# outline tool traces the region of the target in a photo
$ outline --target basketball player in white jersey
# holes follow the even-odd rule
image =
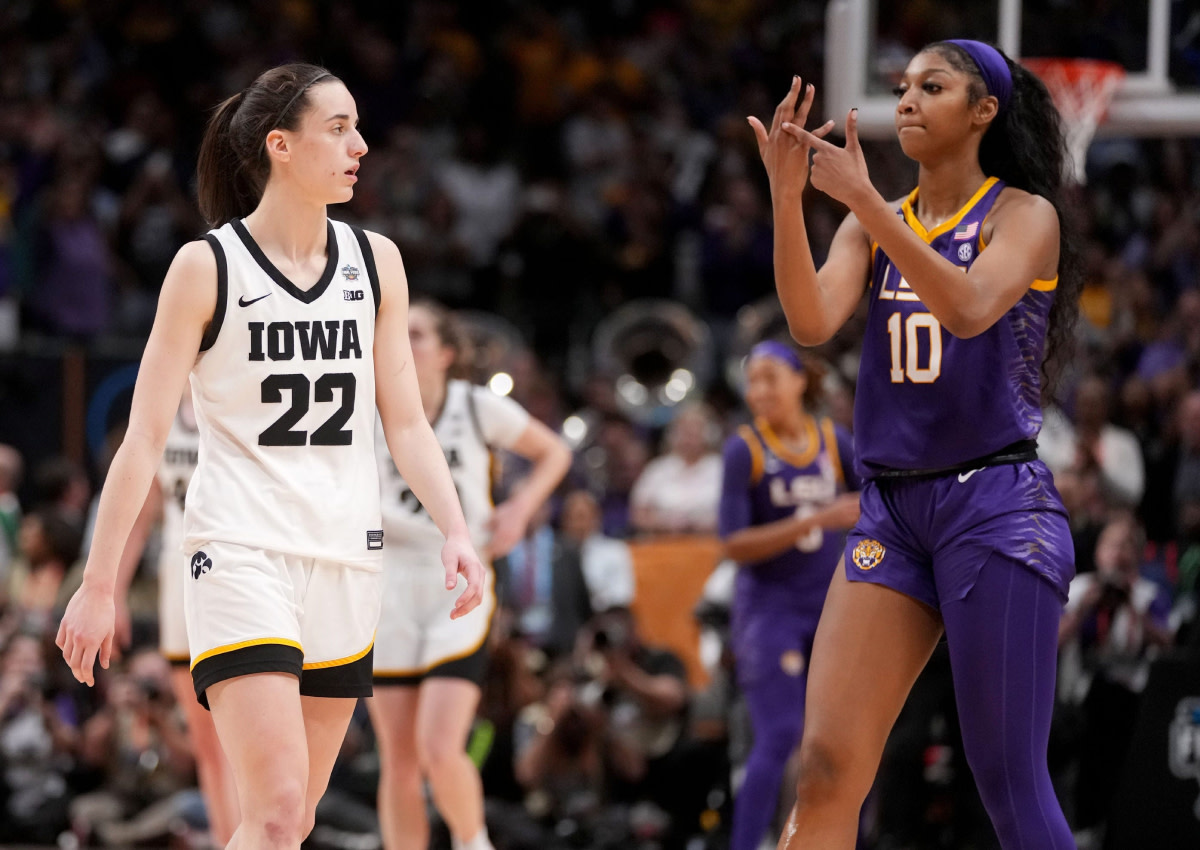
[[[160,652],[171,665],[171,682],[178,704],[183,708],[212,839],[218,846],[226,845],[238,823],[238,805],[232,769],[220,746],[212,717],[196,700],[189,665],[190,660],[185,619],[184,592],[190,566],[184,551],[184,510],[187,490],[198,462],[199,436],[190,390],[185,391],[167,437],[162,458],[143,508],[130,533],[121,562],[116,591],[116,642],[127,647],[130,635],[126,597],[154,524],[160,527],[158,566]]]
[[[383,539],[373,435],[376,406],[396,464],[445,537],[441,555],[447,592],[467,578],[451,616],[463,616],[480,604],[483,576],[446,462],[423,410],[408,340],[407,287],[399,253],[392,242],[327,218],[326,204],[349,201],[366,144],[358,131],[355,101],[340,80],[315,65],[290,64],[267,71],[244,91],[220,104],[206,130],[197,168],[201,211],[216,230],[180,250],[164,280],[155,322],[141,363],[127,435],[109,470],[82,585],[69,604],[56,639],[77,679],[92,685],[94,660],[110,661],[114,617],[113,594],[122,549],[159,463],[182,388],[189,373],[200,438],[198,465],[187,493],[184,543],[190,566],[184,596],[193,682],[198,698],[211,709],[220,742],[233,767],[242,819],[228,846],[239,848],[297,848],[308,833],[357,698],[371,693],[371,651],[379,612]]]
[[[429,565],[436,562],[439,544],[438,530],[391,460],[382,438],[377,440],[385,536],[389,543],[384,555],[384,598],[374,657],[375,696],[368,704],[380,749],[381,771],[378,806],[385,850],[424,850],[430,841],[421,779],[428,778],[434,800],[458,850],[491,850],[484,821],[481,777],[465,748],[480,696],[486,660],[486,642],[495,605],[494,578],[488,569],[483,603],[466,617],[450,622],[448,601]],[[465,370],[463,333],[443,306],[421,298],[410,306],[408,332],[423,406],[444,453],[456,485],[473,541],[487,559],[504,555],[524,536],[528,522],[568,471],[571,450],[553,431],[533,418],[517,403],[452,375]],[[532,468],[504,503],[492,507],[493,449],[505,449],[532,461]]]

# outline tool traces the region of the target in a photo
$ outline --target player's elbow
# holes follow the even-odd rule
[[[788,315],[787,319],[789,334],[796,343],[805,347],[812,347],[821,345],[828,341],[836,333],[836,328],[827,327],[813,316],[805,317],[795,317]]]
[[[995,319],[989,315],[977,310],[964,309],[955,311],[944,316],[939,316],[938,319],[944,329],[957,339],[970,339],[983,333],[995,323]]]

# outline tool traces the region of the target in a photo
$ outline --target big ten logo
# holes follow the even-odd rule
[[[364,290],[343,290],[345,301],[360,301],[364,300]]]
[[[1176,709],[1175,717],[1171,725],[1169,735],[1169,766],[1173,775],[1181,779],[1191,779],[1200,780],[1200,697],[1190,697],[1181,700]],[[1193,808],[1196,817],[1200,821],[1200,798],[1198,798]]]

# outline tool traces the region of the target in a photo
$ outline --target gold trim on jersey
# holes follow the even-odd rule
[[[821,427],[827,451],[835,472],[837,482],[844,485],[845,481],[844,472],[841,460],[833,421],[827,417],[821,419]]]
[[[999,178],[989,177],[966,204],[952,217],[938,225],[932,230],[927,230],[917,217],[913,208],[913,204],[917,198],[919,187],[914,189],[902,205],[903,215],[910,228],[928,244],[941,235],[955,228],[961,220],[983,197],[998,182]]]
[[[788,464],[798,468],[810,465],[816,458],[820,450],[820,436],[816,421],[812,416],[806,414],[803,418],[803,425],[807,439],[807,444],[804,452],[799,454],[786,447],[763,418],[757,419],[755,424],[766,445],[775,455]]]
[[[280,645],[292,647],[303,652],[301,644],[286,638],[271,637],[247,640],[214,648],[202,653],[191,661],[190,669],[194,669],[199,663],[210,658],[252,646],[265,645]]]
[[[375,639],[374,635],[371,641],[366,648],[355,654],[338,659],[326,661],[307,663],[303,664],[302,669],[306,670],[323,669],[347,665],[359,660],[366,656],[374,646]]]
[[[750,485],[756,485],[761,479],[764,468],[764,460],[762,447],[752,428],[747,425],[741,425],[736,431],[746,444],[751,454],[751,462]]]

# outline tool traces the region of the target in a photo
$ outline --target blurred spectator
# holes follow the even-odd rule
[[[715,530],[722,477],[722,458],[715,449],[721,437],[716,419],[705,405],[694,404],[680,408],[667,430],[665,454],[649,462],[634,486],[630,500],[633,525],[641,533],[710,533]]]
[[[624,183],[630,172],[633,139],[627,120],[619,110],[617,92],[611,86],[601,85],[583,100],[583,110],[567,121],[563,133],[563,147],[570,172],[569,205],[572,215],[586,226],[596,228],[604,221],[617,191]]]
[[[18,552],[18,532],[21,522],[21,508],[17,493],[21,481],[23,466],[21,454],[11,446],[0,443],[0,608],[6,599],[6,589],[11,562]]]
[[[1058,635],[1063,652],[1060,675],[1067,700],[1080,706],[1083,722],[1079,751],[1079,772],[1076,790],[1076,823],[1081,850],[1099,846],[1096,839],[1117,786],[1132,737],[1141,693],[1148,680],[1150,663],[1157,651],[1172,644],[1174,638],[1169,628],[1170,597],[1164,588],[1139,575],[1139,555],[1145,542],[1134,516],[1121,511],[1107,522],[1095,548],[1096,572],[1078,576],[1072,582]]]
[[[575,632],[590,618],[592,611],[587,583],[581,568],[579,547],[562,544],[549,522],[550,508],[547,502],[530,521],[525,536],[507,555],[507,574],[502,599],[513,615],[515,632],[551,655],[560,655],[572,649]]]
[[[578,684],[569,662],[563,662],[549,674],[545,699],[529,706],[519,714],[514,734],[514,774],[526,792],[525,808],[535,824],[526,837],[513,843],[518,848],[544,848],[591,847],[607,850],[626,846],[632,837],[626,810],[612,808],[612,786],[619,777],[635,777],[640,767],[638,756],[610,733],[607,707],[584,685]]]
[[[0,844],[53,844],[67,825],[69,791],[66,779],[72,767],[77,734],[61,713],[50,685],[41,635],[22,631],[10,638],[0,663],[0,798],[3,802],[4,817],[0,817]]]
[[[59,456],[44,461],[35,468],[32,482],[33,488],[32,504],[36,505],[51,504],[60,509],[74,522],[84,523],[91,497],[91,486],[86,472],[81,465],[63,456]]]
[[[627,607],[633,602],[635,582],[632,555],[626,542],[605,536],[602,531],[600,506],[594,497],[585,490],[577,490],[567,496],[563,505],[561,521],[563,542],[578,548],[581,567],[593,611],[601,612],[613,607]]]
[[[1107,383],[1099,376],[1089,376],[1079,384],[1074,396],[1074,423],[1067,419],[1057,407],[1046,411],[1044,426],[1039,437],[1039,455],[1054,472],[1069,469],[1085,472],[1093,469],[1098,471],[1105,496],[1115,504],[1124,507],[1135,507],[1142,499],[1145,477],[1142,453],[1136,437],[1129,431],[1111,424],[1109,415],[1110,395]]]
[[[487,266],[494,262],[498,245],[510,232],[516,220],[520,202],[519,177],[514,165],[499,158],[500,151],[487,127],[477,120],[465,125],[462,133],[459,156],[444,165],[438,176],[439,186],[449,199],[454,209],[453,233],[458,244],[476,269]]]
[[[42,216],[33,235],[34,254],[33,289],[29,294],[30,319],[36,328],[50,334],[88,339],[108,331],[113,299],[113,278],[110,251],[105,235],[89,205],[92,186],[88,174],[67,172],[60,176],[43,200]]]
[[[23,519],[19,538],[23,561],[20,568],[14,571],[11,582],[10,596],[26,627],[35,628],[42,632],[51,632],[55,613],[63,608],[59,603],[64,578],[79,556],[81,541],[81,529],[59,508],[47,506],[36,510]]]
[[[144,649],[131,655],[123,669],[114,672],[109,679],[106,704],[83,725],[79,752],[81,762],[105,776],[103,788],[75,799],[70,809],[73,828],[84,841],[94,836],[111,846],[162,839],[179,830],[189,819],[202,822],[202,803],[194,784],[192,758],[181,712],[175,702],[169,678],[169,665],[156,649]]]

